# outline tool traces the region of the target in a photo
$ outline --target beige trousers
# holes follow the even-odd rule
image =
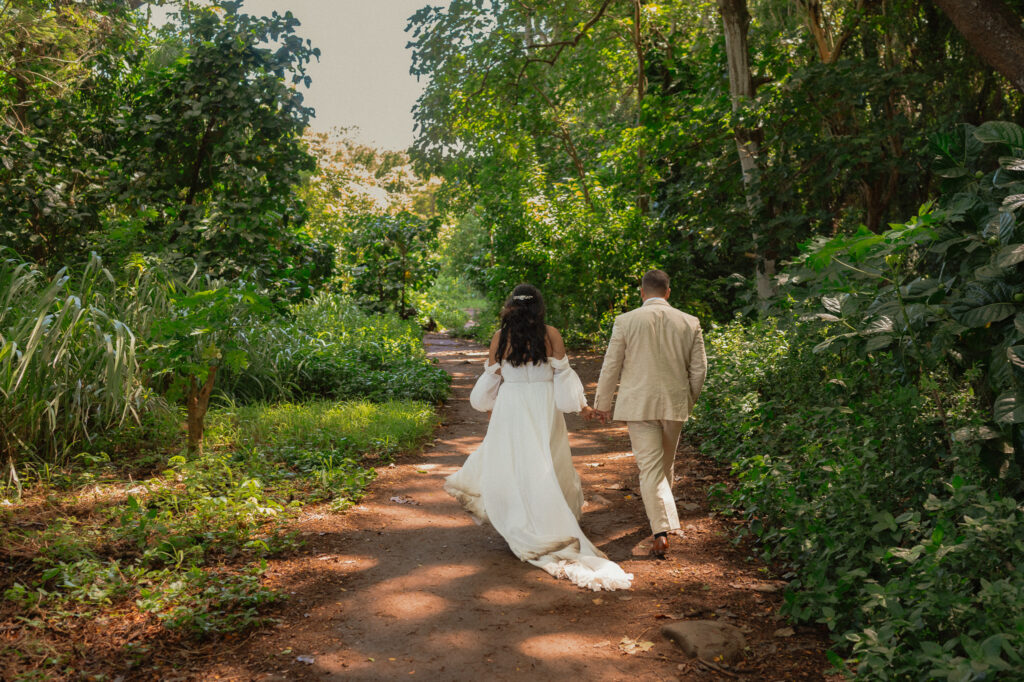
[[[640,471],[640,489],[645,508],[653,533],[665,532],[680,528],[677,510],[672,490],[674,460],[683,422],[665,420],[627,421],[628,429],[635,459]]]

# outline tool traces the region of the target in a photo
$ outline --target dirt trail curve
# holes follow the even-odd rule
[[[442,489],[442,478],[457,468],[482,439],[488,416],[471,410],[467,397],[487,351],[470,343],[430,334],[426,340],[429,353],[454,377],[454,392],[435,440],[421,453],[403,456],[392,466],[383,467],[367,499],[341,516],[312,509],[297,524],[309,543],[300,554],[271,562],[268,581],[293,595],[278,615],[282,623],[243,642],[218,649],[192,672],[199,679],[280,680],[333,679],[358,680],[711,680],[722,679],[781,680],[824,679],[826,638],[813,627],[790,634],[775,618],[781,598],[774,583],[729,542],[723,520],[709,517],[705,489],[722,474],[684,447],[678,458],[676,490],[686,538],[674,538],[669,561],[648,558],[649,532],[637,491],[637,475],[624,425],[587,425],[574,415],[568,418],[575,464],[582,477],[586,501],[582,526],[594,542],[635,577],[634,590],[604,594],[584,591],[515,559],[493,528],[477,526]],[[723,619],[745,630],[750,646],[740,672],[723,672],[689,659],[658,633],[665,622],[687,618]],[[573,361],[592,396],[601,358],[586,355]],[[628,654],[619,648],[623,638],[654,642],[651,650]]]

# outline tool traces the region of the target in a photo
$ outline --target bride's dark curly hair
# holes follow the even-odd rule
[[[546,340],[547,334],[545,322],[545,306],[540,290],[529,284],[520,284],[515,287],[505,303],[500,315],[501,321],[499,340],[496,352],[496,356],[499,362],[503,359],[515,366],[520,366],[528,363],[537,364],[544,362],[547,356]]]

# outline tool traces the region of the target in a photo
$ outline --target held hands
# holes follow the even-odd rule
[[[586,405],[581,411],[581,416],[588,422],[597,420],[606,425],[610,418],[610,412],[597,410]]]

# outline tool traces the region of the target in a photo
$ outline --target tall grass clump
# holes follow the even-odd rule
[[[447,374],[428,359],[422,345],[420,328],[413,322],[402,320],[391,314],[375,314],[362,311],[346,297],[323,292],[309,301],[293,307],[286,318],[268,321],[240,331],[238,341],[249,358],[245,369],[224,372],[219,390],[236,402],[273,401],[304,401],[317,398],[344,399],[365,399],[378,402],[393,400],[421,400],[436,402],[447,397],[450,379]]]
[[[148,395],[140,379],[135,334],[108,311],[115,280],[94,255],[79,275],[73,277],[66,268],[49,278],[33,266],[9,254],[0,261],[0,439],[9,479],[21,492],[16,466],[25,459],[56,461],[66,458],[78,444],[137,417]]]

